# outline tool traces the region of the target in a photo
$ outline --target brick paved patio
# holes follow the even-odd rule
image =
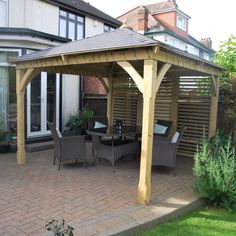
[[[85,236],[96,235],[133,235],[136,230],[165,220],[187,210],[189,206],[195,207],[194,203],[198,201],[198,197],[192,190],[192,160],[188,158],[178,158],[177,165],[177,176],[175,177],[165,169],[154,169],[152,177],[152,201],[150,205],[146,206],[136,204],[137,196],[137,189],[139,174],[139,163],[130,158],[124,159],[117,163],[115,173],[113,173],[110,164],[104,161],[96,164],[85,169],[82,164],[78,166],[73,163],[64,164],[59,172],[56,166],[52,165],[53,150],[34,153],[27,153],[27,164],[23,166],[16,166],[16,154],[0,154],[0,235],[15,235],[19,236],[24,235],[49,235],[44,227],[49,219],[65,219],[67,223],[75,228],[75,235]]]

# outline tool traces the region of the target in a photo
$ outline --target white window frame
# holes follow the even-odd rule
[[[9,25],[9,1],[7,0],[0,0],[0,2],[6,3],[6,13],[5,17],[6,17],[4,26],[2,23],[1,25],[1,22],[2,20],[0,15],[0,27],[8,27]]]
[[[187,31],[187,19],[183,16],[179,14],[177,14],[177,23],[176,21],[177,28],[178,28],[184,31]]]

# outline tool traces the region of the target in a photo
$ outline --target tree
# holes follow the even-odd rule
[[[236,143],[236,37],[232,35],[231,37],[220,45],[220,49],[216,52],[215,62],[220,65],[226,68],[227,72],[223,73],[220,77],[220,100],[223,104],[226,110],[226,114],[228,118],[234,125],[234,129],[231,131],[234,131],[234,140]]]

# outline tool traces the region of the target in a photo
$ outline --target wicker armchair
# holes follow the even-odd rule
[[[86,150],[85,135],[72,136],[62,137],[61,133],[55,127],[53,123],[48,123],[49,128],[52,134],[53,139],[54,143],[54,155],[53,164],[55,165],[56,160],[57,158],[59,162],[58,169],[59,171],[61,167],[61,162],[66,161],[72,160],[76,160],[76,163],[80,160],[84,162],[84,166],[86,166]]]
[[[183,127],[171,137],[165,137],[157,135],[154,135],[153,140],[153,149],[152,162],[152,166],[165,166],[170,168],[174,170],[174,175],[176,175],[176,155],[177,149],[184,132],[185,128]]]

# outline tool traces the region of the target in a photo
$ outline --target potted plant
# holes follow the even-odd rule
[[[82,121],[79,113],[74,113],[76,114],[71,115],[67,123],[66,122],[66,127],[69,128],[70,131],[72,131],[77,134],[81,134],[82,132]]]
[[[0,153],[6,153],[8,151],[9,143],[10,142],[12,138],[11,133],[8,132],[4,130],[3,124],[3,120],[1,115],[0,118]]]
[[[8,151],[12,153],[16,153],[17,151],[17,141],[16,137],[14,137],[10,140],[9,144]]]
[[[89,108],[88,107],[84,107],[84,109],[83,107],[80,113],[80,116],[82,121],[82,125],[83,129],[86,129],[84,130],[88,129],[90,121],[94,116],[94,112]]]
[[[70,117],[66,125],[66,127],[70,129],[70,131],[72,131],[77,134],[85,134],[89,124],[91,118],[92,119],[94,115],[94,113],[90,108],[84,107],[81,111],[70,116]]]

